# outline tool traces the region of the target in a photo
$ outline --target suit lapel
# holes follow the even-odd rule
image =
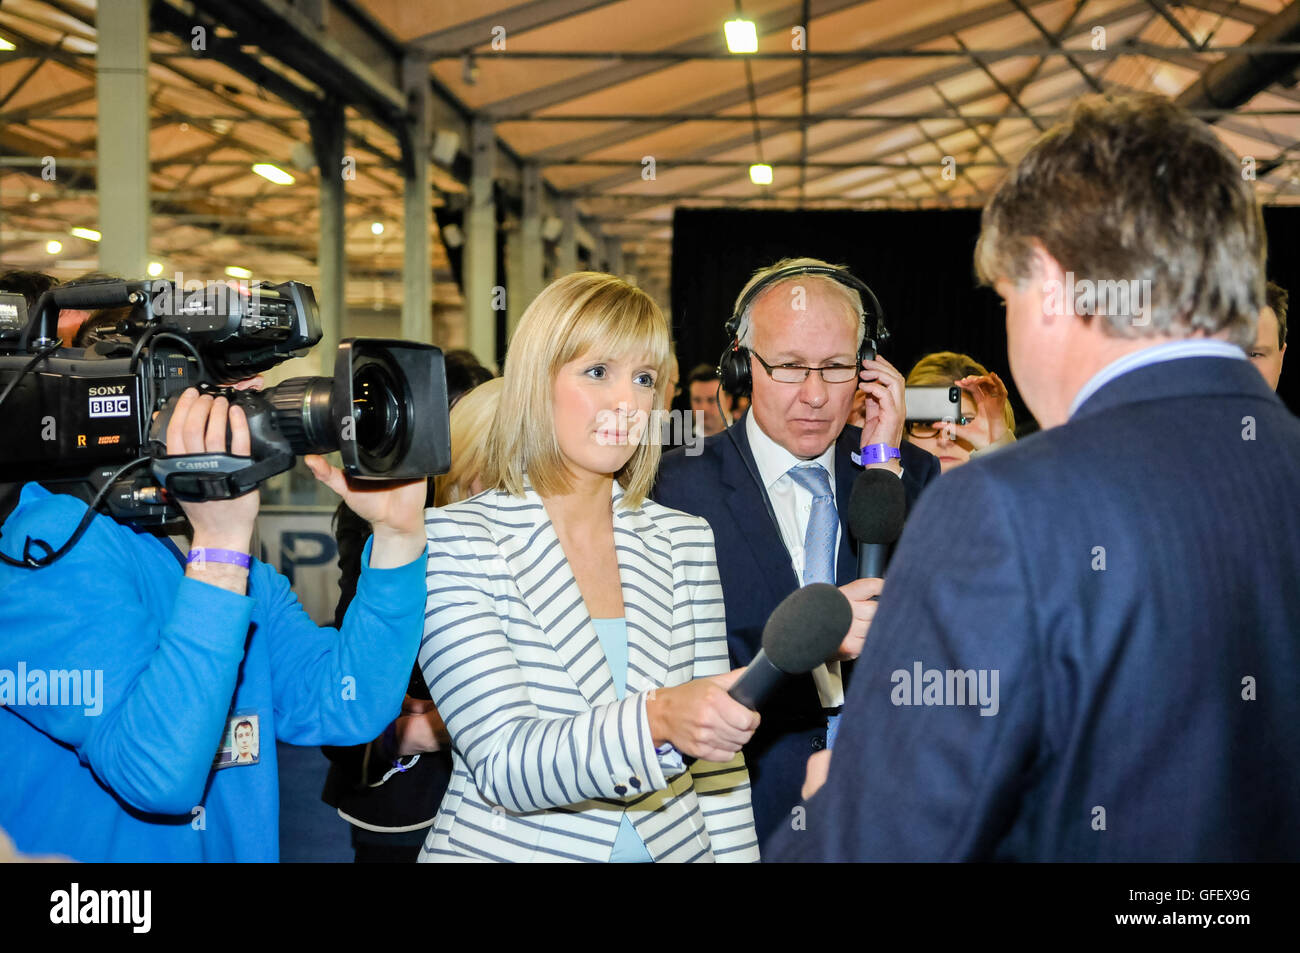
[[[615,482],[613,499],[615,545],[622,591],[628,643],[628,661],[625,693],[630,694],[664,686],[672,647],[673,583],[671,544],[667,533],[648,517],[643,506],[633,510],[622,507],[623,491]]]
[[[512,510],[498,525],[512,524],[510,528],[503,528],[497,542],[518,588],[525,607],[535,618],[545,637],[554,649],[564,669],[588,703],[593,706],[617,701],[609,666],[582,597],[552,524],[539,497],[529,485],[525,492],[529,507]],[[512,500],[504,491],[497,493],[498,502]]]
[[[748,546],[762,578],[769,588],[774,604],[798,587],[798,580],[784,543],[770,513],[766,490],[759,485],[756,465],[749,447],[746,429],[748,410],[742,420],[731,427],[727,433],[736,439],[722,443],[722,482],[728,488],[727,504],[735,530]]]

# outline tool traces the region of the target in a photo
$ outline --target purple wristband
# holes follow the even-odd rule
[[[221,563],[238,566],[247,570],[251,568],[251,556],[243,552],[213,548],[197,547],[190,550],[187,559],[186,564]]]
[[[900,449],[883,443],[876,443],[862,447],[861,451],[850,455],[853,462],[859,466],[865,466],[869,464],[888,462],[890,459],[901,458]]]

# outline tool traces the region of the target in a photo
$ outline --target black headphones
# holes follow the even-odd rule
[[[739,330],[745,312],[764,291],[776,284],[793,277],[804,276],[826,277],[860,293],[865,309],[861,316],[864,321],[864,335],[859,347],[857,361],[859,368],[863,360],[874,359],[878,349],[890,336],[884,322],[883,310],[873,291],[862,281],[844,269],[823,265],[795,265],[779,269],[763,277],[741,297],[725,326],[730,340],[720,358],[716,369],[723,389],[736,396],[749,396],[752,389],[749,350],[739,344]]]

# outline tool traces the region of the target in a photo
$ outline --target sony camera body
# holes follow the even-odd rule
[[[140,525],[161,525],[183,517],[175,500],[225,499],[244,494],[269,477],[289,469],[299,454],[339,451],[348,477],[381,480],[412,479],[445,472],[450,463],[447,394],[441,350],[429,345],[386,339],[348,339],[339,345],[332,377],[296,377],[263,391],[236,391],[227,386],[306,353],[322,336],[312,288],[300,283],[235,285],[225,282],[175,284],[170,281],[108,281],[50,290],[28,318],[18,296],[0,294],[0,483],[36,480],[105,504],[113,517]],[[166,457],[164,434],[177,398],[188,386],[224,395],[244,409],[250,428],[251,456],[212,453]],[[97,310],[95,342],[84,348],[62,347],[56,334],[60,309]]]

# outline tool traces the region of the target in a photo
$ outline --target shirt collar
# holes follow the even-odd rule
[[[835,471],[834,467],[835,441],[831,443],[819,457],[809,460],[798,458],[767,435],[757,423],[752,408],[745,416],[746,435],[764,488],[769,491],[794,466],[818,463],[828,472],[833,494],[835,486]]]
[[[1091,377],[1076,394],[1069,408],[1069,417],[1073,416],[1086,400],[1107,384],[1125,374],[1140,368],[1165,361],[1196,357],[1222,357],[1245,360],[1246,356],[1242,349],[1225,341],[1210,339],[1192,339],[1159,344],[1129,353],[1108,364]]]

